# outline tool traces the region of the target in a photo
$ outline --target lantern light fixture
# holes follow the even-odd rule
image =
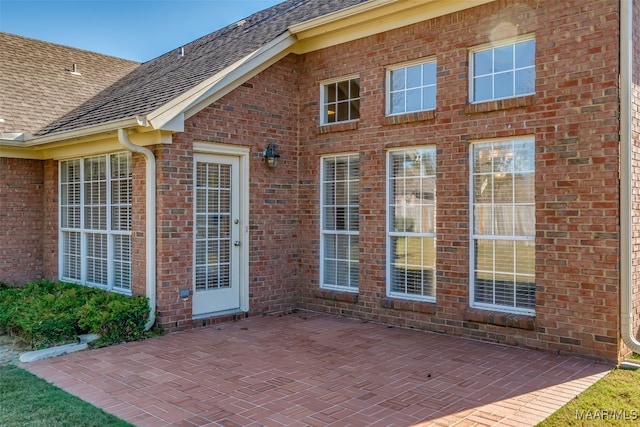
[[[275,144],[269,143],[265,149],[263,153],[263,158],[265,162],[269,168],[274,168],[278,165],[281,155],[277,152]]]

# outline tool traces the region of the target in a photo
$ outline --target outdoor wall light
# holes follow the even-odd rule
[[[274,144],[270,143],[264,150],[263,155],[264,160],[269,168],[275,168],[278,164],[280,156],[276,149]]]

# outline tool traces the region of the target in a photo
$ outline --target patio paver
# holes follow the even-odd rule
[[[172,334],[143,341],[76,353],[20,366],[69,392],[123,419],[140,426],[432,426],[468,425],[479,426],[517,426],[535,425],[605,375],[613,366],[591,360],[364,322],[347,318],[300,311],[296,313],[260,317]]]

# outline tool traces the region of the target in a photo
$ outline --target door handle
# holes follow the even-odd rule
[[[241,242],[237,240],[234,242],[234,246],[239,247],[241,243]]]

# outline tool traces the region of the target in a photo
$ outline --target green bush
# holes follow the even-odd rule
[[[112,293],[103,292],[85,303],[79,310],[80,317],[78,325],[86,330],[102,335],[99,344],[105,344],[139,340],[146,337],[145,325],[149,318],[148,298],[141,296],[130,298],[125,298],[121,295]]]
[[[142,296],[130,297],[80,285],[59,282],[39,281],[27,285],[22,288],[0,287],[0,331],[18,337],[36,349],[58,344],[74,342],[79,334],[92,333],[101,334],[99,345],[142,339],[150,334],[143,329],[149,318],[148,298]]]

